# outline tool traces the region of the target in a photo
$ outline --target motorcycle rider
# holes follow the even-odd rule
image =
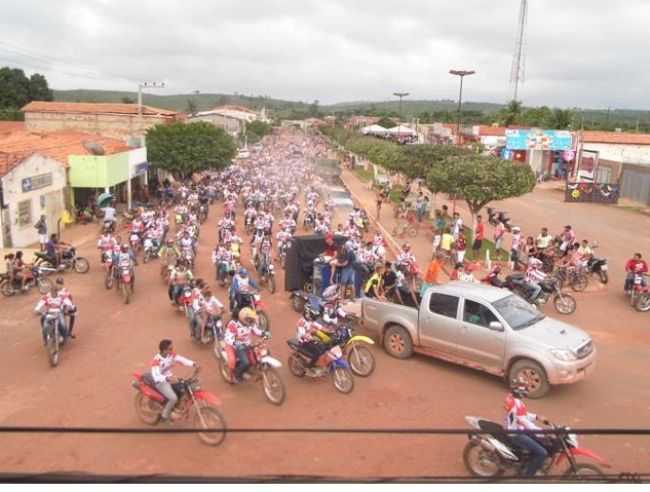
[[[164,408],[161,414],[160,422],[165,423],[169,422],[171,413],[178,401],[178,396],[173,386],[177,379],[173,377],[171,370],[175,364],[179,364],[189,367],[193,367],[198,371],[199,365],[195,362],[175,353],[172,340],[164,339],[159,344],[159,353],[155,355],[151,363],[151,374],[155,387],[167,400]]]
[[[55,284],[48,293],[41,297],[34,310],[35,314],[41,315],[41,325],[44,344],[45,342],[45,319],[47,314],[53,315],[56,320],[56,327],[59,333],[63,338],[63,344],[67,341],[69,334],[63,321],[63,308],[75,309],[69,298],[59,294]]]
[[[249,353],[252,343],[252,334],[261,337],[266,333],[257,326],[257,315],[253,309],[249,308],[245,308],[240,310],[236,321],[232,319],[226,327],[224,336],[230,369],[234,371],[234,382],[241,382],[243,376],[250,366]]]
[[[128,244],[125,243],[121,245],[120,252],[117,257],[117,262],[116,262],[118,269],[128,268],[130,272],[132,285],[136,284],[135,283],[135,266],[137,262],[135,255],[131,249],[130,249]]]
[[[245,267],[241,267],[234,277],[232,282],[230,295],[231,311],[235,311],[241,305],[242,301],[241,293],[243,289],[251,287],[258,289],[257,283],[249,276],[249,274]]]
[[[77,306],[73,302],[71,292],[64,286],[64,280],[62,277],[58,277],[55,282],[58,296],[62,297],[65,303],[63,309],[60,314],[60,321],[65,327],[65,316],[68,316],[67,330],[69,338],[75,339],[76,337],[73,333],[77,310]],[[70,303],[65,302],[66,300]]]
[[[321,355],[325,352],[326,348],[319,338],[315,335],[317,331],[321,331],[325,328],[315,320],[307,319],[307,317],[300,317],[297,323],[296,330],[296,339],[299,343],[300,349],[310,357],[307,367],[311,368],[317,362]]]
[[[513,381],[512,387],[505,400],[506,420],[506,428],[509,430],[542,430],[533,422],[538,421],[544,423],[548,422],[541,416],[528,412],[528,411],[523,399],[528,393],[526,385],[518,381]],[[532,477],[541,469],[548,454],[546,450],[539,442],[534,439],[532,434],[516,434],[514,435],[509,435],[509,439],[520,447],[529,451],[530,455],[530,459],[523,474],[528,477]]]
[[[109,231],[101,235],[97,243],[97,247],[100,251],[100,259],[101,263],[105,263],[105,254],[112,254],[117,245],[117,241],[112,235],[110,231]]]
[[[180,252],[174,243],[173,239],[167,239],[165,243],[162,247],[159,252],[159,256],[161,260],[161,274],[165,269],[169,269],[174,267],[180,257]]]
[[[530,258],[526,272],[526,276],[525,287],[529,290],[531,302],[535,302],[537,298],[542,290],[540,283],[546,278],[546,274],[541,269],[543,264],[541,261],[535,258]]]
[[[628,293],[632,290],[634,278],[635,274],[641,274],[643,279],[642,280],[642,285],[645,286],[645,276],[648,272],[648,265],[646,261],[642,259],[642,253],[635,253],[631,259],[627,261],[625,268],[626,273],[627,273],[625,282],[624,287],[625,292]]]
[[[567,225],[559,236],[561,241],[560,250],[563,254],[567,254],[570,248],[574,243],[576,239],[575,231],[573,230],[571,225]]]
[[[193,278],[192,272],[187,268],[185,262],[181,261],[174,267],[170,273],[168,295],[172,305],[178,304],[178,299],[185,286],[188,285]]]

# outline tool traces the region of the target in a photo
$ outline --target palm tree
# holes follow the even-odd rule
[[[505,126],[509,126],[518,123],[520,123],[522,112],[523,107],[520,101],[513,100],[508,103],[508,105],[499,112],[499,121],[501,125]]]

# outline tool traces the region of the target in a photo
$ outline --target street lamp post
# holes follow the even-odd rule
[[[401,119],[403,117],[402,112],[402,99],[410,95],[410,93],[406,92],[394,92],[393,95],[399,98],[399,115]]]
[[[142,88],[165,88],[165,82],[143,82],[138,84],[138,121],[139,131],[142,132]]]
[[[460,88],[458,104],[458,114],[457,133],[458,145],[462,145],[461,136],[462,110],[462,100],[463,84],[463,80],[465,76],[469,76],[475,74],[476,72],[472,70],[450,70],[449,73],[456,76],[460,76]]]

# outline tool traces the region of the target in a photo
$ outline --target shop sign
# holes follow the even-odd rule
[[[134,176],[137,176],[142,175],[146,173],[149,167],[148,161],[143,163],[137,164],[135,168]]]
[[[44,174],[38,175],[22,179],[21,185],[22,187],[22,191],[25,193],[47,187],[52,185],[53,181],[52,173],[48,173]]]
[[[572,133],[568,131],[548,130],[538,130],[518,129],[516,130],[506,130],[506,147],[510,150],[546,150],[559,151],[572,150],[574,147],[574,141]]]

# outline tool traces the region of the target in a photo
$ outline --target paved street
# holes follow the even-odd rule
[[[93,241],[81,242],[80,252],[92,261],[88,275],[67,274],[65,279],[79,307],[78,338],[64,350],[59,368],[51,369],[41,343],[37,317],[32,314],[36,294],[0,300],[4,315],[0,319],[4,344],[2,370],[6,380],[0,398],[0,425],[18,425],[142,427],[133,408],[132,372],[146,369],[161,337],[173,338],[178,352],[202,364],[201,385],[223,398],[223,410],[229,427],[465,427],[464,415],[479,415],[499,421],[503,418],[504,385],[496,378],[422,356],[399,362],[376,347],[377,371],[368,379],[355,378],[355,391],[348,396],[337,393],[329,381],[297,380],[284,366],[280,371],[289,394],[285,404],[278,408],[267,403],[258,385],[232,387],[222,380],[210,347],[199,347],[190,341],[185,318],[169,306],[157,263],[138,266],[135,299],[131,305],[124,305],[114,291],[105,291]],[[337,476],[440,475],[466,474],[461,457],[465,436],[416,436],[231,434],[220,448],[205,448],[194,436],[101,435],[5,435],[0,453],[0,471],[77,471],[146,474],[164,473],[209,475],[320,474]],[[539,192],[503,205],[526,232],[547,223],[554,231],[566,222],[602,241],[601,253],[611,259],[613,283],[609,290],[578,295],[578,313],[565,319],[588,331],[595,338],[599,352],[598,368],[592,378],[576,385],[554,389],[547,398],[530,403],[532,409],[557,422],[577,427],[644,427],[650,416],[650,380],[644,378],[650,346],[647,317],[631,310],[619,292],[621,274],[615,274],[628,250],[641,249],[642,243],[632,243],[617,255],[612,234],[631,240],[642,225],[632,216],[604,212],[598,226],[589,218],[594,212],[586,206],[562,204],[552,192]],[[615,471],[638,471],[650,462],[648,438],[583,436],[586,445],[612,461]],[[285,362],[288,354],[285,340],[293,335],[298,316],[290,308],[287,293],[280,290],[274,295],[264,292],[273,331],[272,352]],[[212,281],[214,271],[209,256],[216,239],[216,222],[222,207],[216,204],[201,232],[197,266],[199,275]],[[343,175],[347,185],[374,216],[373,194],[352,174]],[[412,240],[419,259],[430,257],[429,238]],[[383,211],[382,224],[392,230],[390,206]],[[79,238],[89,233],[81,228],[70,235]],[[217,287],[218,296],[225,301],[225,291]],[[279,286],[284,282],[280,271]]]

